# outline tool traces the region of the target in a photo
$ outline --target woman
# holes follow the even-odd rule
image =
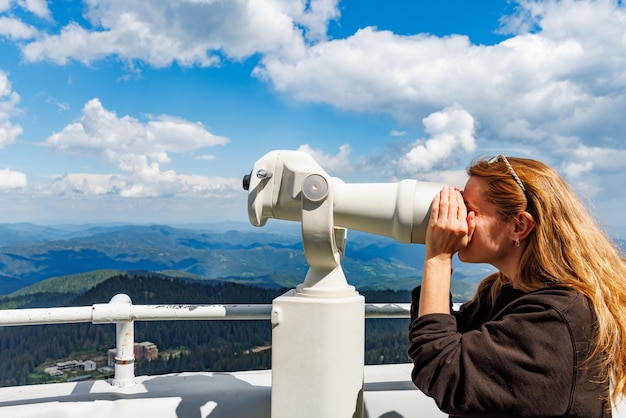
[[[414,364],[412,376],[414,383],[426,394],[434,398],[440,408],[452,416],[523,417],[611,417],[611,402],[626,394],[626,266],[615,245],[601,232],[567,184],[554,170],[535,160],[506,157],[502,154],[489,160],[476,161],[468,170],[470,176],[464,190],[446,187],[434,198],[426,239],[426,253],[422,285],[413,291],[409,354]],[[456,252],[460,261],[491,264],[499,271],[484,279],[472,300],[462,306],[459,312],[451,312],[450,288],[451,260]]]

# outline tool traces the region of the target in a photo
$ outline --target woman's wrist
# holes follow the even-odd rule
[[[424,276],[428,275],[427,274],[435,276],[435,278],[445,276],[449,277],[452,273],[452,255],[441,254],[431,257],[426,257],[424,264]]]
[[[452,266],[451,257],[441,255],[425,259],[424,271],[421,288],[420,299],[419,316],[432,313],[450,313],[449,295],[450,291],[450,283]]]

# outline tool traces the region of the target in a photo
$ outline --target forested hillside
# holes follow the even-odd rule
[[[254,348],[271,345],[271,325],[269,321],[156,321],[158,322],[135,322],[135,341],[150,341],[156,344],[161,352],[177,349],[177,356],[162,356],[152,361],[136,361],[136,375],[188,371],[226,371],[271,368],[271,350],[249,351]],[[107,350],[115,346],[114,325],[69,324],[65,325],[10,327],[0,328],[0,385],[5,386],[39,383],[40,375],[33,374],[36,368],[53,361],[85,355],[105,355]],[[70,305],[85,306],[109,301],[115,294],[122,293],[129,295],[135,304],[195,304],[268,303],[286,290],[253,287],[234,283],[213,283],[191,282],[147,274],[123,274],[102,282],[83,294],[74,298]],[[366,321],[366,363],[371,364],[405,362],[408,320],[388,320],[376,319]],[[380,292],[362,292],[368,302],[409,302],[409,292],[384,291]]]

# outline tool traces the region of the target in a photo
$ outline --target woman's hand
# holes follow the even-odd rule
[[[451,258],[453,254],[464,248],[468,245],[470,238],[470,222],[473,230],[473,212],[468,217],[467,208],[464,202],[462,193],[459,189],[447,186],[442,189],[439,194],[435,196],[432,203],[431,214],[426,234],[426,259],[443,258],[447,259]]]
[[[433,199],[429,223],[426,234],[426,256],[421,287],[418,316],[435,313],[450,314],[450,285],[452,265],[452,255],[467,246],[475,226],[473,211],[468,215],[462,194],[457,188],[449,187],[444,187],[437,196]]]

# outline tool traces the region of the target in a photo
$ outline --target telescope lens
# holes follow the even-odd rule
[[[244,175],[243,180],[243,189],[247,191],[249,190],[250,184],[251,173],[249,174]]]

